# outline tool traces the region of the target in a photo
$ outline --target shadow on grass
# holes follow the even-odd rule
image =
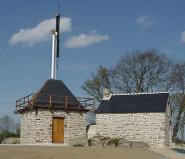
[[[173,148],[171,149],[179,153],[185,154],[185,149],[175,148]]]

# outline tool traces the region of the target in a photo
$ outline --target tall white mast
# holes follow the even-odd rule
[[[52,51],[51,66],[51,79],[56,79],[57,64],[57,55],[56,51],[57,43],[57,34],[56,30],[53,29],[52,32]]]
[[[51,65],[51,79],[56,79],[57,67],[57,58],[59,58],[60,46],[59,48],[60,40],[59,36],[60,34],[60,15],[59,13],[56,17],[56,29],[54,29],[50,32],[52,32],[52,50]]]

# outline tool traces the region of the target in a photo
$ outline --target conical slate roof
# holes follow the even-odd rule
[[[36,94],[33,98],[33,103],[34,107],[40,107],[44,108],[44,107],[48,108],[49,107],[54,108],[75,109],[79,109],[80,105],[81,105],[74,95],[72,93],[63,82],[64,81],[49,79],[51,80],[47,80],[41,88]]]

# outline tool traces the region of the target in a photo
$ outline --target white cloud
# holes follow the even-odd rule
[[[91,32],[87,34],[85,34],[83,33],[77,36],[74,36],[70,38],[66,41],[64,45],[66,46],[64,47],[71,48],[75,48],[86,47],[93,44],[102,42],[103,41],[108,40],[109,38],[109,36],[107,35],[100,35],[95,32]]]
[[[185,44],[185,31],[181,33],[181,42]]]
[[[146,29],[155,25],[155,23],[150,17],[146,16],[141,16],[136,18],[136,22],[139,26],[140,24],[141,29]]]
[[[19,29],[21,30],[13,35],[12,36],[9,41],[10,43],[10,44],[14,45],[20,43],[30,45],[48,40],[51,35],[51,30],[55,28],[55,18],[52,19],[48,19],[41,22],[34,27],[32,28],[27,28]],[[60,26],[61,24],[60,30],[64,32],[72,30],[71,29],[71,24],[72,26],[71,19],[67,17],[64,17],[60,19]]]

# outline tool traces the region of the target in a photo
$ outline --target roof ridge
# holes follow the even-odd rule
[[[115,96],[118,95],[116,96],[121,95],[139,95],[152,94],[169,94],[169,92],[143,92],[139,93],[115,93],[111,94],[111,96]]]

